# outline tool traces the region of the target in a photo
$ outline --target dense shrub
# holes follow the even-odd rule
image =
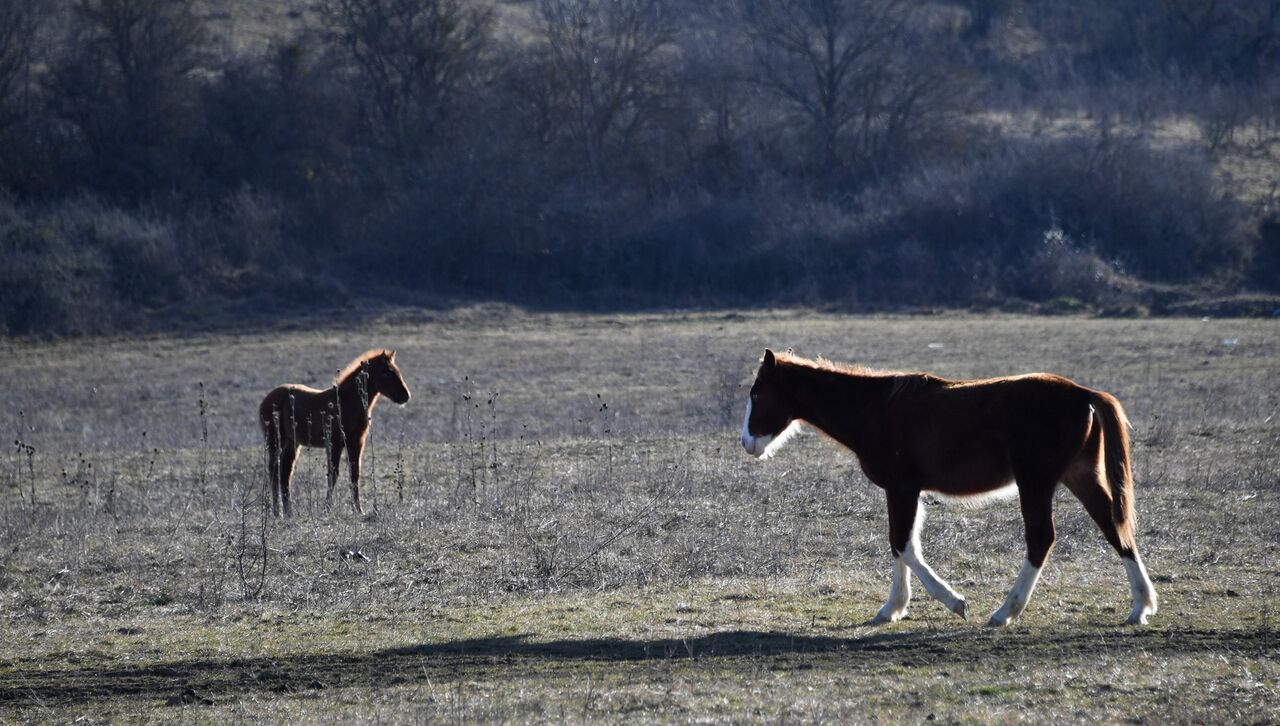
[[[1007,281],[1009,289],[1033,300],[1067,299],[1105,303],[1121,302],[1133,284],[1112,265],[1093,252],[1084,249],[1057,227],[1045,232],[1042,247],[1031,256],[1025,269],[1018,271],[1016,279]]]
[[[1217,189],[1208,163],[1195,152],[1153,151],[1140,145],[1112,140],[1074,138],[1012,145],[989,157],[962,161],[897,179],[865,192],[852,202],[764,194],[738,200],[682,203],[611,246],[609,285],[664,291],[675,297],[745,300],[774,299],[855,304],[963,304],[977,300],[1075,298],[1103,304],[1121,300],[1135,291],[1130,275],[1175,283],[1203,278],[1207,271],[1239,276],[1248,255],[1245,209]]]
[[[1253,269],[1253,279],[1260,287],[1273,291],[1280,292],[1280,214],[1274,214],[1260,222],[1258,229],[1258,244]]]
[[[868,193],[861,202],[865,209],[878,209],[883,218],[871,235],[890,245],[893,240],[916,239],[935,250],[956,252],[975,275],[982,268],[1021,267],[1037,252],[1046,230],[1057,228],[1086,248],[1142,277],[1174,283],[1203,277],[1206,272],[1238,273],[1247,253],[1246,214],[1242,206],[1217,188],[1209,161],[1192,151],[1156,151],[1135,142],[1114,139],[1078,138],[1010,144],[990,157],[969,160],[915,176],[903,183]]]
[[[240,283],[221,291],[241,295],[261,285],[262,271],[256,264],[278,253],[278,218],[268,202],[245,193],[229,199],[223,207],[203,217],[192,210],[185,219],[167,218],[158,211],[129,211],[86,195],[46,205],[17,206],[8,201],[0,204],[0,329],[13,334],[93,333],[135,327],[157,313],[172,313],[171,307],[203,299],[229,279]],[[288,269],[272,276],[282,289],[301,275]]]
[[[67,220],[55,211],[41,213],[18,209],[6,203],[0,211],[0,288],[4,290],[0,312],[0,324],[7,333],[26,334],[54,332],[71,333],[92,333],[110,329],[119,323],[114,294],[111,288],[111,268],[104,251],[98,247],[81,244]]]

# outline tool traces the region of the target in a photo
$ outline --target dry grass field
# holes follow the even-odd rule
[[[0,341],[0,426],[9,438],[0,465],[0,722],[102,720],[197,721],[943,721],[1265,722],[1280,719],[1279,612],[1280,555],[1280,327],[1268,320],[1034,318],[1007,316],[847,317],[804,312],[599,315],[539,314],[481,307],[442,313],[402,312],[367,321],[181,337],[102,339],[52,343]],[[1078,504],[1064,491],[1057,497],[1058,544],[1026,614],[1007,630],[982,626],[1011,583],[1023,555],[1016,501],[975,509],[931,503],[922,541],[933,567],[967,597],[978,616],[966,623],[918,592],[907,619],[885,627],[866,624],[886,596],[890,576],[883,497],[861,474],[853,458],[816,434],[802,436],[767,462],[748,458],[737,442],[747,383],[765,345],[887,368],[920,369],[959,378],[1048,369],[1118,395],[1133,419],[1140,547],[1162,597],[1150,627],[1124,627],[1129,597],[1122,567]],[[322,385],[353,356],[375,345],[393,346],[415,396],[406,408],[379,405],[367,457],[364,518],[342,503],[327,510],[319,452],[304,452],[296,479],[298,516],[287,522],[263,518],[263,459],[253,414],[261,394],[282,381]]]

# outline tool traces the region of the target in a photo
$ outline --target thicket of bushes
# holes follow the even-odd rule
[[[1248,206],[1214,175],[1214,154],[1243,145],[1234,132],[1247,126],[1259,154],[1280,138],[1280,0],[1064,4],[1009,0],[713,0],[534,0],[493,5],[475,0],[319,0],[298,33],[237,54],[224,50],[190,0],[0,0],[0,328],[10,333],[84,333],[136,326],[161,315],[182,323],[231,304],[258,311],[341,305],[368,297],[435,301],[484,297],[555,306],[732,304],[945,305],[1068,298],[1099,305],[1140,303],[1149,284],[1277,288],[1277,254],[1265,233],[1269,210]],[[1097,127],[1073,134],[1028,135],[977,120],[985,108],[1017,114],[1094,113]],[[1154,147],[1146,131],[1152,119],[1177,112],[1198,119],[1202,139]]]

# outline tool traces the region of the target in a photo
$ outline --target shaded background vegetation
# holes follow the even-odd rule
[[[555,307],[818,304],[851,308],[1030,304],[1120,312],[1177,310],[1189,300],[1280,289],[1280,230],[1275,209],[1280,134],[1280,0],[1052,3],[1038,0],[527,0],[318,0],[269,5],[245,0],[0,0],[0,330],[9,334],[98,332],[163,322],[181,325],[382,301],[425,304],[484,298]]]

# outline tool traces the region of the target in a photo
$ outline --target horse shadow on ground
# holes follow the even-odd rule
[[[0,709],[79,704],[115,697],[167,700],[171,704],[216,703],[218,698],[255,692],[294,693],[332,688],[377,689],[424,681],[447,682],[464,679],[542,677],[569,674],[589,663],[625,668],[644,667],[663,662],[714,661],[717,667],[778,670],[822,667],[872,669],[879,665],[963,665],[996,658],[1017,658],[1018,662],[1053,661],[1105,650],[1111,656],[1142,652],[1153,656],[1210,652],[1255,653],[1272,658],[1278,651],[1275,635],[1271,632],[1112,628],[1057,630],[999,630],[959,627],[953,629],[877,632],[853,638],[765,631],[724,631],[693,636],[649,639],[601,638],[543,640],[531,634],[504,635],[353,652],[300,653],[276,657],[180,660],[139,667],[109,666],[54,670],[38,665],[28,670],[20,659],[0,664]]]

